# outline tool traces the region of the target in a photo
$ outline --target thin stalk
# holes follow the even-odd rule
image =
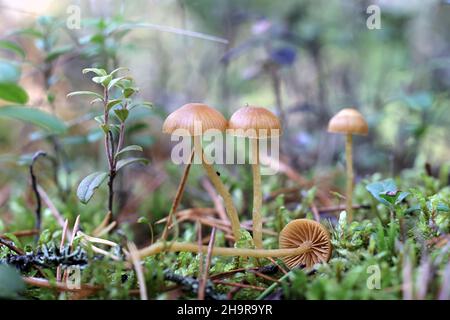
[[[108,207],[108,211],[111,212],[111,213],[113,217],[114,196],[114,180],[116,176],[116,163],[114,159],[110,162],[109,171],[108,189],[109,189]],[[109,141],[110,145],[110,149],[111,155],[114,155],[114,147],[113,136],[111,131],[108,131]]]
[[[184,192],[185,187],[191,166],[194,156],[195,152],[193,148],[192,150],[189,162],[186,165],[179,185],[173,202],[171,207],[167,221],[161,238],[162,240],[166,240],[168,234],[170,224],[171,226],[173,215],[176,211],[181,200],[181,198]]]
[[[346,153],[346,168],[347,172],[346,193],[346,208],[348,221],[352,221],[353,217],[352,197],[353,195],[353,168],[352,145],[352,134],[348,133],[346,136],[346,143],[345,147]]]
[[[114,189],[113,187],[115,175],[114,160],[114,154],[113,147],[114,149],[113,137],[111,132],[109,128],[105,135],[104,141],[106,154],[108,162],[109,173],[108,188],[109,193],[108,200],[108,210],[112,215],[113,211]],[[104,109],[104,125],[107,126],[109,125],[109,112],[108,108],[109,98],[109,91],[105,86],[103,95]]]
[[[240,224],[239,219],[236,208],[235,208],[230,194],[217,174],[213,167],[208,161],[205,157],[203,150],[201,146],[201,136],[194,136],[194,149],[197,154],[201,157],[202,164],[209,178],[222,198],[223,198],[226,210],[231,223],[232,231],[236,242],[240,237]]]
[[[204,300],[205,296],[205,291],[209,273],[212,255],[212,251],[214,247],[215,237],[216,233],[216,229],[217,228],[213,227],[210,238],[208,246],[208,250],[206,258],[205,267],[201,278],[201,282],[199,284],[198,296],[199,300]]]
[[[198,252],[198,256],[199,264],[198,273],[197,280],[198,278],[198,283],[199,289],[202,285],[202,277],[204,265],[204,255],[201,249],[202,245],[202,225],[198,220],[197,222],[197,230],[198,228],[197,234],[198,238],[197,239],[197,244],[199,249]],[[198,290],[198,300],[202,300],[202,296],[200,290]]]
[[[296,248],[282,249],[258,249],[236,248],[214,247],[210,249],[212,255],[225,256],[232,256],[249,257],[260,258],[279,257],[300,255],[309,251],[312,247],[312,243],[308,241],[301,244]],[[139,251],[141,259],[148,256],[152,256],[162,252],[187,252],[198,253],[200,249],[204,253],[208,253],[208,246],[204,245],[199,248],[198,244],[192,243],[173,242],[169,244],[162,242],[158,242]]]
[[[253,164],[252,162],[253,185],[253,212],[252,216],[253,222],[253,238],[255,245],[257,249],[263,249],[262,238],[262,213],[261,215],[262,203],[261,178],[260,172],[259,157],[259,139],[250,139],[252,152],[252,156]]]
[[[41,227],[41,212],[42,208],[41,197],[38,189],[38,185],[37,178],[34,172],[34,165],[38,158],[42,156],[47,156],[46,152],[41,151],[37,151],[33,156],[32,161],[29,167],[29,171],[31,179],[32,188],[35,196],[36,201],[36,205],[35,212],[36,220],[35,227],[39,232],[36,236],[35,240],[37,241],[39,238],[40,231]]]
[[[255,299],[257,300],[262,300],[264,299],[272,293],[281,283],[289,277],[291,273],[289,272],[287,273],[285,273],[278,281],[274,283],[270,286],[262,293]]]

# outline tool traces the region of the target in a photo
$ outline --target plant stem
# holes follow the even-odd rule
[[[216,229],[217,228],[213,227],[210,238],[209,242],[204,271],[201,277],[201,283],[199,280],[199,284],[198,295],[199,300],[204,300],[205,296],[205,292],[206,286],[208,279],[209,272],[211,261],[212,255],[212,251],[214,247],[215,237],[216,233]]]
[[[226,210],[231,223],[232,230],[235,240],[238,241],[240,237],[240,224],[239,219],[236,208],[235,208],[230,194],[217,174],[213,167],[208,161],[205,156],[203,150],[201,146],[201,136],[194,136],[194,149],[197,154],[201,157],[201,161],[204,168],[209,178],[215,187],[218,192],[223,198]]]
[[[189,162],[189,163],[186,164],[184,171],[173,202],[171,207],[167,221],[161,238],[162,240],[166,240],[167,238],[168,233],[168,229],[170,225],[172,222],[173,215],[176,211],[181,200],[181,198],[184,192],[185,187],[189,173],[191,165],[193,161],[195,152],[193,147],[191,154]]]
[[[346,136],[346,143],[345,147],[346,153],[346,166],[347,172],[346,195],[346,208],[348,221],[351,222],[353,218],[352,195],[353,197],[353,169],[352,146],[352,134],[348,133]]]
[[[109,167],[109,178],[108,182],[109,194],[108,206],[108,210],[113,216],[114,194],[114,179],[116,175],[116,167],[115,169],[116,164],[114,159],[113,158],[112,162]],[[110,145],[111,145],[110,149],[111,155],[114,155],[114,149],[113,136],[111,131],[108,131],[109,141]]]
[[[280,284],[282,282],[288,278],[290,276],[291,272],[289,272],[285,274],[278,280],[279,281],[274,283],[270,286],[262,293],[255,299],[257,300],[262,300],[264,299],[272,293]]]
[[[36,210],[35,208],[36,221],[35,228],[39,231],[37,235],[36,236],[36,242],[39,238],[39,236],[41,225],[41,213],[42,207],[40,194],[39,193],[37,180],[36,176],[34,172],[34,165],[38,158],[42,156],[46,156],[46,153],[42,151],[37,151],[33,156],[32,161],[29,167],[29,170],[31,178],[32,188],[35,196],[36,202]]]
[[[279,257],[300,255],[309,251],[313,245],[309,241],[301,244],[296,248],[282,249],[257,249],[237,248],[213,247],[210,251],[212,255],[227,256],[253,257],[258,258]],[[155,255],[162,252],[187,252],[198,253],[200,250],[204,253],[208,253],[208,246],[204,245],[200,248],[197,243],[190,243],[174,242],[170,243],[158,242],[139,251],[141,259],[145,257]]]
[[[253,190],[253,237],[256,249],[263,249],[262,238],[262,216],[261,212],[262,204],[261,179],[259,161],[259,139],[250,139],[251,145],[252,154],[252,158]]]
[[[113,212],[114,202],[114,180],[116,176],[116,167],[117,161],[115,155],[116,153],[114,145],[114,138],[112,133],[108,126],[109,126],[109,112],[108,108],[109,98],[109,92],[106,86],[104,89],[104,95],[103,99],[104,103],[104,124],[108,129],[105,135],[105,139],[104,139],[106,154],[108,162],[109,173],[108,188],[109,192],[108,201],[108,211],[114,216]],[[119,141],[117,147],[117,153],[121,149],[123,145],[124,135],[125,129],[123,121],[120,127],[119,137]]]

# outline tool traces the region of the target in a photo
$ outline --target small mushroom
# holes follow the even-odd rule
[[[302,265],[309,267],[319,262],[324,262],[329,260],[331,253],[331,245],[327,231],[322,225],[312,220],[304,219],[299,219],[291,222],[284,228],[280,234],[280,249],[256,249],[244,248],[216,247],[200,246],[196,243],[182,242],[175,242],[166,243],[162,241],[155,242],[151,245],[140,250],[138,255],[141,259],[148,256],[152,256],[162,252],[183,252],[204,253],[211,252],[212,255],[249,257],[260,258],[271,258],[278,257],[283,259],[290,268]]]
[[[209,178],[217,190],[224,200],[225,208],[230,219],[233,233],[236,241],[240,239],[240,224],[237,212],[233,204],[231,195],[224,185],[213,167],[205,157],[201,144],[201,137],[207,130],[214,129],[224,132],[227,127],[227,121],[219,111],[205,104],[197,103],[190,103],[184,105],[169,115],[166,119],[163,125],[163,132],[169,134],[184,136],[191,136],[193,141],[194,146],[192,155],[195,153],[199,155],[203,166]],[[183,177],[180,186],[184,186],[186,179],[187,172]],[[171,216],[169,216],[168,222],[170,225]],[[198,128],[199,123],[202,129]]]
[[[261,213],[262,203],[261,180],[259,160],[259,140],[281,135],[280,134],[281,126],[279,119],[270,111],[262,107],[246,106],[236,111],[230,118],[228,126],[229,130],[233,135],[246,137],[250,139],[250,145],[253,162],[252,164],[253,184],[253,237],[256,248],[262,248],[262,218]]]
[[[282,259],[287,266],[291,269],[303,265],[310,269],[315,263],[326,262],[330,259],[332,251],[332,247],[329,233],[323,225],[315,221],[307,219],[296,219],[287,224],[280,233],[279,238],[279,245],[280,249],[296,248],[303,244],[308,243],[311,245],[310,250],[307,251],[298,255],[285,256]]]
[[[346,154],[347,173],[346,196],[346,208],[348,220],[351,221],[353,214],[352,202],[353,188],[353,169],[352,146],[352,135],[367,135],[368,131],[368,125],[361,113],[355,109],[349,108],[345,108],[340,111],[329,121],[328,128],[328,132],[344,134],[346,135],[346,148],[345,146]]]

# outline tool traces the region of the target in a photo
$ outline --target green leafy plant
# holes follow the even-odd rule
[[[405,191],[399,191],[393,179],[388,179],[378,182],[374,182],[366,186],[366,189],[371,193],[374,198],[391,209],[400,204],[410,193]]]
[[[134,95],[138,92],[138,88],[133,86],[133,79],[129,76],[118,76],[116,75],[127,68],[117,68],[108,74],[104,69],[94,68],[83,69],[83,74],[90,73],[94,73],[93,82],[100,85],[103,89],[103,94],[89,91],[78,91],[68,94],[68,97],[79,96],[89,96],[94,98],[90,104],[101,104],[103,108],[103,114],[95,118],[104,135],[104,142],[106,155],[108,166],[108,171],[102,171],[93,173],[84,178],[79,185],[77,191],[77,195],[80,201],[85,204],[91,199],[97,189],[107,180],[109,193],[108,202],[108,211],[113,213],[114,199],[114,180],[118,172],[125,167],[134,163],[140,163],[147,164],[148,160],[141,157],[124,157],[124,155],[130,152],[142,152],[143,148],[138,145],[133,145],[125,146],[125,140],[126,122],[129,115],[132,110],[139,105],[146,106],[152,105],[145,102],[137,103],[134,99]],[[115,120],[111,119],[111,115],[115,116]]]

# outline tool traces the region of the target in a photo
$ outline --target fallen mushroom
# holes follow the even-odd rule
[[[268,258],[281,257],[289,268],[294,268],[303,265],[310,267],[316,263],[327,262],[331,255],[331,242],[327,230],[319,223],[312,220],[304,219],[298,219],[291,222],[281,231],[279,241],[280,249],[255,249],[237,248],[213,247],[211,255],[228,256],[252,257],[259,258]],[[199,253],[199,250],[207,254],[208,246],[204,245],[200,247],[195,243],[173,242],[164,242],[160,241],[138,251],[140,259],[148,256],[152,256],[162,252],[188,252]]]
[[[322,262],[326,262],[330,259],[332,251],[332,247],[329,234],[325,227],[319,223],[315,221],[307,219],[296,219],[287,224],[280,233],[279,240],[279,246],[284,249],[295,248],[302,243],[311,243],[310,250],[301,254],[282,257],[284,262],[290,269],[303,265],[309,268],[318,263]]]

